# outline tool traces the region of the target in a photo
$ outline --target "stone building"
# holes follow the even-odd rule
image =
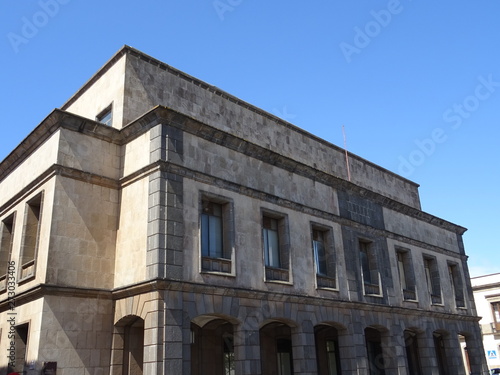
[[[350,180],[343,150],[231,95],[125,45],[60,109],[53,110],[0,164],[0,331],[0,361],[4,374],[8,366],[36,375],[57,367],[57,375],[112,374],[200,374],[260,374],[465,375],[458,337],[466,339],[472,374],[482,374],[486,366],[462,239],[464,228],[421,211],[417,184],[350,153]]]
[[[483,343],[489,368],[500,368],[500,273],[487,275],[471,278],[471,282],[476,306],[477,306],[477,313],[481,318],[480,323],[483,335]]]

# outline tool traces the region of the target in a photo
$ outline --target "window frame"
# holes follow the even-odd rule
[[[40,242],[40,235],[42,224],[43,212],[44,190],[36,194],[25,203],[25,207],[23,228],[21,248],[19,256],[18,277],[18,284],[34,278],[36,274],[36,269],[37,259]],[[33,209],[35,206],[38,210],[38,215],[35,215],[36,223],[36,235],[33,243],[30,243],[28,235],[27,231],[33,226]],[[27,250],[29,250],[29,254],[25,254]]]
[[[439,270],[438,262],[436,257],[428,254],[423,254],[423,258],[424,272],[427,286],[427,290],[431,304],[431,305],[442,306],[443,304],[443,300],[441,282],[441,276]]]
[[[6,291],[7,285],[7,281],[11,266],[9,266],[12,257],[12,253],[14,241],[14,237],[16,232],[16,216],[17,212],[13,212],[2,220],[0,222],[0,292]],[[6,240],[5,235],[6,230],[9,232],[8,245],[3,242]],[[1,265],[4,261],[5,266]]]
[[[395,249],[397,266],[399,279],[404,302],[405,301],[411,301],[413,302],[418,301],[417,287],[412,258],[411,253],[409,249],[396,246]]]
[[[112,127],[113,123],[113,103],[111,103],[96,115],[95,120],[100,123],[104,124],[104,125]],[[107,121],[102,121],[108,116],[109,114],[109,119],[105,120]]]
[[[316,280],[316,287],[320,289],[329,289],[338,290],[336,255],[335,247],[332,228],[316,223],[311,223],[310,231],[314,272]],[[320,270],[321,261],[319,260],[320,254],[317,253],[317,248],[314,242],[321,242],[323,247],[323,265],[324,269]],[[322,237],[322,241],[316,241],[315,239],[318,234]]]
[[[381,277],[376,254],[376,246],[374,241],[363,238],[358,238],[358,254],[360,265],[360,270],[362,282],[363,294],[366,296],[375,296],[380,297],[383,295]],[[365,276],[369,276],[367,281]],[[379,289],[376,292],[375,288]]]
[[[492,314],[492,323],[496,332],[500,332],[500,301],[492,301],[494,302],[490,302]]]
[[[291,278],[290,265],[291,261],[288,216],[284,214],[262,209],[261,212],[261,240],[263,263],[265,271],[265,281],[291,283]],[[266,259],[269,259],[269,250],[266,246],[266,231],[273,229],[266,228],[266,222],[269,220],[274,220],[277,224],[277,238],[279,259],[279,263],[278,267],[272,265],[268,265]]]
[[[201,192],[199,200],[199,245],[200,273],[208,273],[228,275],[235,275],[235,240],[234,217],[234,205],[231,199],[215,194],[205,192]],[[204,215],[211,216],[204,213],[205,209],[211,205],[217,205],[221,208],[220,223],[221,237],[220,241],[222,246],[220,256],[215,256],[208,254],[204,254],[204,236],[203,219]]]
[[[459,263],[447,261],[447,264],[450,281],[451,288],[452,290],[456,308],[461,309],[466,308],[466,301],[464,287],[464,283],[460,269]]]

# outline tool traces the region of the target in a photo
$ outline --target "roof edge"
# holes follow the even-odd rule
[[[190,75],[167,64],[143,52],[128,45],[124,45],[121,49],[112,56],[68,101],[66,101],[60,109],[65,110],[81,96],[84,92],[102,76],[124,55],[129,54],[151,64],[159,66],[161,69],[166,70],[184,79],[194,83],[205,89],[213,92],[227,100],[231,101],[251,111],[278,123],[290,129],[335,149],[345,152],[343,148],[332,143],[303,129],[268,112],[206,82]],[[418,188],[419,184],[400,175],[353,153],[348,152],[348,155],[379,170]]]

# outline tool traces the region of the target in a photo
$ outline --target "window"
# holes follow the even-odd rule
[[[1,234],[0,241],[0,290],[3,290],[6,286],[6,279],[12,246],[14,229],[15,214],[12,214],[1,222],[0,225]]]
[[[234,246],[234,235],[232,213],[232,203],[219,197],[203,195],[201,201],[201,220],[200,227],[202,266],[202,271],[206,271],[232,273],[232,264],[231,260]]]
[[[465,302],[463,286],[462,279],[458,265],[454,263],[448,263],[448,268],[450,279],[451,284],[456,305],[457,308],[465,308]]]
[[[39,239],[40,222],[42,206],[42,198],[43,194],[40,194],[27,203],[25,214],[23,241],[21,252],[21,271],[20,280],[34,275],[35,271],[35,263],[36,255]]]
[[[272,218],[264,217],[263,222],[263,236],[264,242],[265,264],[267,267],[281,268],[279,245],[278,220]]]
[[[411,259],[411,255],[409,251],[404,249],[401,249],[396,251],[398,269],[399,277],[400,282],[404,300],[409,300],[416,301],[416,293],[415,278],[412,264]]]
[[[96,121],[100,122],[111,127],[113,118],[112,117],[112,105],[110,105],[96,116]]]
[[[286,221],[285,217],[267,213],[263,215],[262,228],[262,237],[263,243],[264,259],[266,270],[266,280],[289,281],[289,245]]]
[[[333,244],[333,239],[331,234],[331,230],[326,229],[322,227],[313,226],[311,235],[312,237],[312,245],[316,275],[318,287],[336,288],[336,273],[335,254]]]
[[[378,270],[377,264],[376,257],[374,253],[373,244],[363,240],[359,240],[359,251],[363,284],[364,290],[364,294],[369,295],[381,295],[380,280],[380,276]]]
[[[203,211],[201,217],[202,248],[202,256],[208,257],[223,258],[223,245],[222,214],[222,206],[219,204],[205,201],[203,204]]]
[[[424,256],[424,266],[425,274],[427,285],[427,289],[431,299],[431,304],[442,304],[441,292],[440,279],[438,267],[436,258],[427,256]]]
[[[500,332],[500,302],[493,302],[492,304],[491,302],[493,317],[494,323],[496,332]]]

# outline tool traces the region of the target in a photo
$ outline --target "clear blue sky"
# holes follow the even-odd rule
[[[424,211],[469,228],[464,237],[472,276],[500,272],[498,235],[500,205],[499,201],[500,77],[500,4],[499,0],[426,2],[413,0],[340,1],[162,0],[139,1],[51,0],[32,1],[4,0],[0,3],[0,26],[2,135],[0,139],[0,159],[4,158],[54,108],[59,107],[125,43],[283,118],[342,147],[342,124],[346,127],[348,150],[418,183]]]

